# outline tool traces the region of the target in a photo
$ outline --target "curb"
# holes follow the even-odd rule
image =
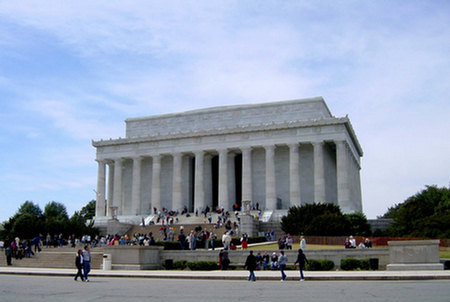
[[[408,274],[404,275],[400,274],[382,275],[346,275],[308,276],[306,281],[391,281],[414,280],[450,280],[450,274]],[[128,273],[125,271],[116,271],[116,273],[101,272],[95,272],[95,271],[88,274],[92,277],[103,278],[133,278],[156,279],[175,279],[180,280],[184,279],[189,280],[247,280],[247,275],[225,275],[203,274],[177,275],[168,273],[164,275],[147,273],[147,272],[140,274],[132,273]],[[0,271],[0,275],[42,276],[63,277],[74,277],[75,272],[61,271],[17,271],[9,270],[7,271]],[[257,276],[257,280],[264,281],[280,281],[280,276],[267,276]],[[287,281],[299,282],[299,277],[288,277]]]

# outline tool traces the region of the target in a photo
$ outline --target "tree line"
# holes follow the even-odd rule
[[[385,232],[376,232],[376,236],[435,238],[450,238],[450,189],[445,187],[427,186],[423,190],[408,198],[403,202],[390,207],[384,215],[378,218],[390,218],[394,221]],[[78,237],[85,234],[94,235],[99,231],[91,225],[86,224],[88,220],[93,218],[95,214],[95,200],[91,200],[81,210],[76,212],[69,218],[66,208],[63,204],[53,201],[47,203],[42,211],[39,206],[31,201],[25,201],[8,221],[4,222],[0,231],[0,238],[10,237],[17,237],[30,239],[39,234],[62,234],[66,236],[74,234]],[[372,236],[370,226],[364,213],[343,214],[339,206],[332,204],[307,204],[299,207],[295,206],[290,208],[287,216],[282,217],[281,226],[283,231],[292,235],[345,236],[351,235]]]
[[[375,234],[371,234],[371,229],[366,217],[363,213],[347,214],[343,214],[339,206],[332,204],[308,204],[298,207],[291,207],[288,212],[288,215],[282,218],[281,225],[284,232],[294,235],[343,236],[353,235],[366,236],[374,235],[378,236],[401,237],[434,238],[450,238],[450,189],[445,187],[430,186],[426,186],[425,189],[408,198],[402,203],[397,204],[389,208],[385,214],[378,218],[389,218],[394,221],[384,232],[377,230]]]
[[[95,200],[92,200],[79,211],[77,211],[69,218],[65,205],[61,203],[53,201],[46,204],[43,211],[39,206],[31,201],[25,201],[19,208],[15,214],[2,224],[2,228],[0,231],[0,238],[8,238],[18,237],[24,239],[30,239],[39,234],[43,234],[44,236],[48,233],[53,234],[62,234],[66,237],[73,234],[78,237],[85,235],[95,235],[99,231],[91,225],[87,225],[87,221],[95,216]]]

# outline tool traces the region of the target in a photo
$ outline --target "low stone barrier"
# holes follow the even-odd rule
[[[439,250],[439,240],[415,240],[411,241],[388,241],[390,258],[390,263],[387,267],[388,270],[443,270],[443,265],[440,261]]]
[[[128,246],[112,246],[105,249],[105,254],[111,254],[112,264],[112,269],[160,269],[167,260],[175,262],[176,261],[185,260],[190,262],[197,261],[218,261],[219,250],[197,250],[193,251],[189,250],[164,250],[160,247]],[[345,258],[368,259],[378,259],[379,269],[385,269],[389,261],[389,251],[385,248],[378,248],[374,249],[360,249],[306,250],[305,253],[308,259],[326,259],[334,262],[336,269],[339,269],[341,259]],[[232,250],[228,252],[231,264],[244,264],[249,253],[249,250]],[[297,257],[297,250],[283,250],[288,258],[288,264],[293,264]],[[259,250],[252,250],[256,256],[259,252],[263,255],[264,249]],[[268,251],[269,255],[275,251]]]

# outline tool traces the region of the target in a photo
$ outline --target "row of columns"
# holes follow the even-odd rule
[[[116,207],[121,215],[122,197],[122,172],[123,158],[118,158],[111,161],[98,161],[97,201],[96,212],[97,216],[111,215],[110,206]],[[275,145],[264,146],[265,152],[265,165],[266,169],[265,180],[266,198],[265,202],[267,210],[273,210],[277,208],[275,161]],[[299,148],[298,144],[289,144],[289,174],[290,202],[291,206],[301,206],[301,200]],[[326,201],[324,166],[324,142],[313,142],[314,156],[314,201],[319,202]],[[338,201],[349,202],[348,180],[346,143],[342,141],[336,141]],[[218,200],[219,206],[229,210],[232,206],[228,194],[228,173],[230,169],[228,159],[229,151],[225,149],[218,150],[219,158],[219,185]],[[205,199],[204,172],[205,151],[195,151],[195,160],[194,207],[198,209],[206,207]],[[182,153],[174,153],[173,158],[172,208],[178,210],[183,207],[182,184]],[[252,200],[252,147],[243,147],[242,152],[242,200]],[[134,157],[133,162],[131,204],[131,212],[134,216],[139,214],[141,201],[141,171],[142,157]],[[152,175],[151,206],[161,210],[161,155],[153,155]],[[109,164],[108,187],[108,194],[107,199],[112,202],[107,208],[105,204],[105,196],[106,164]]]

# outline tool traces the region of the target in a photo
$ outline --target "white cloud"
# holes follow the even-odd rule
[[[12,136],[21,133],[35,141],[41,140],[55,145],[37,147],[40,157],[33,158],[39,166],[49,165],[57,175],[45,179],[36,172],[29,173],[41,181],[24,178],[31,188],[47,187],[51,191],[78,183],[76,174],[64,175],[61,171],[84,167],[90,176],[94,157],[90,139],[124,136],[124,118],[213,106],[289,99],[323,95],[335,116],[349,114],[365,152],[362,174],[365,208],[372,216],[382,214],[389,205],[415,193],[424,185],[433,183],[446,184],[449,143],[444,139],[450,126],[447,118],[449,114],[450,62],[450,17],[447,4],[439,2],[414,3],[392,2],[284,2],[190,1],[186,2],[96,1],[79,1],[71,3],[56,1],[5,1],[0,4],[0,17],[5,25],[1,27],[0,53],[9,60],[8,70],[0,61],[0,89],[15,96],[2,101],[16,104],[0,115],[9,121],[24,114],[18,129],[4,124],[1,129]],[[64,53],[64,59],[52,61],[56,76],[43,70],[43,79],[33,78],[33,83],[23,82],[21,74],[14,78],[13,71],[27,75],[26,67],[15,68],[14,59],[34,57],[33,47],[46,43],[46,38],[52,41],[46,50]],[[66,65],[67,56],[83,67]],[[69,69],[68,79],[58,74]],[[22,33],[34,39],[19,40]],[[59,47],[57,51],[52,48],[55,40]],[[89,176],[84,184],[88,181],[95,184],[95,180]],[[86,144],[78,148],[73,145]]]

